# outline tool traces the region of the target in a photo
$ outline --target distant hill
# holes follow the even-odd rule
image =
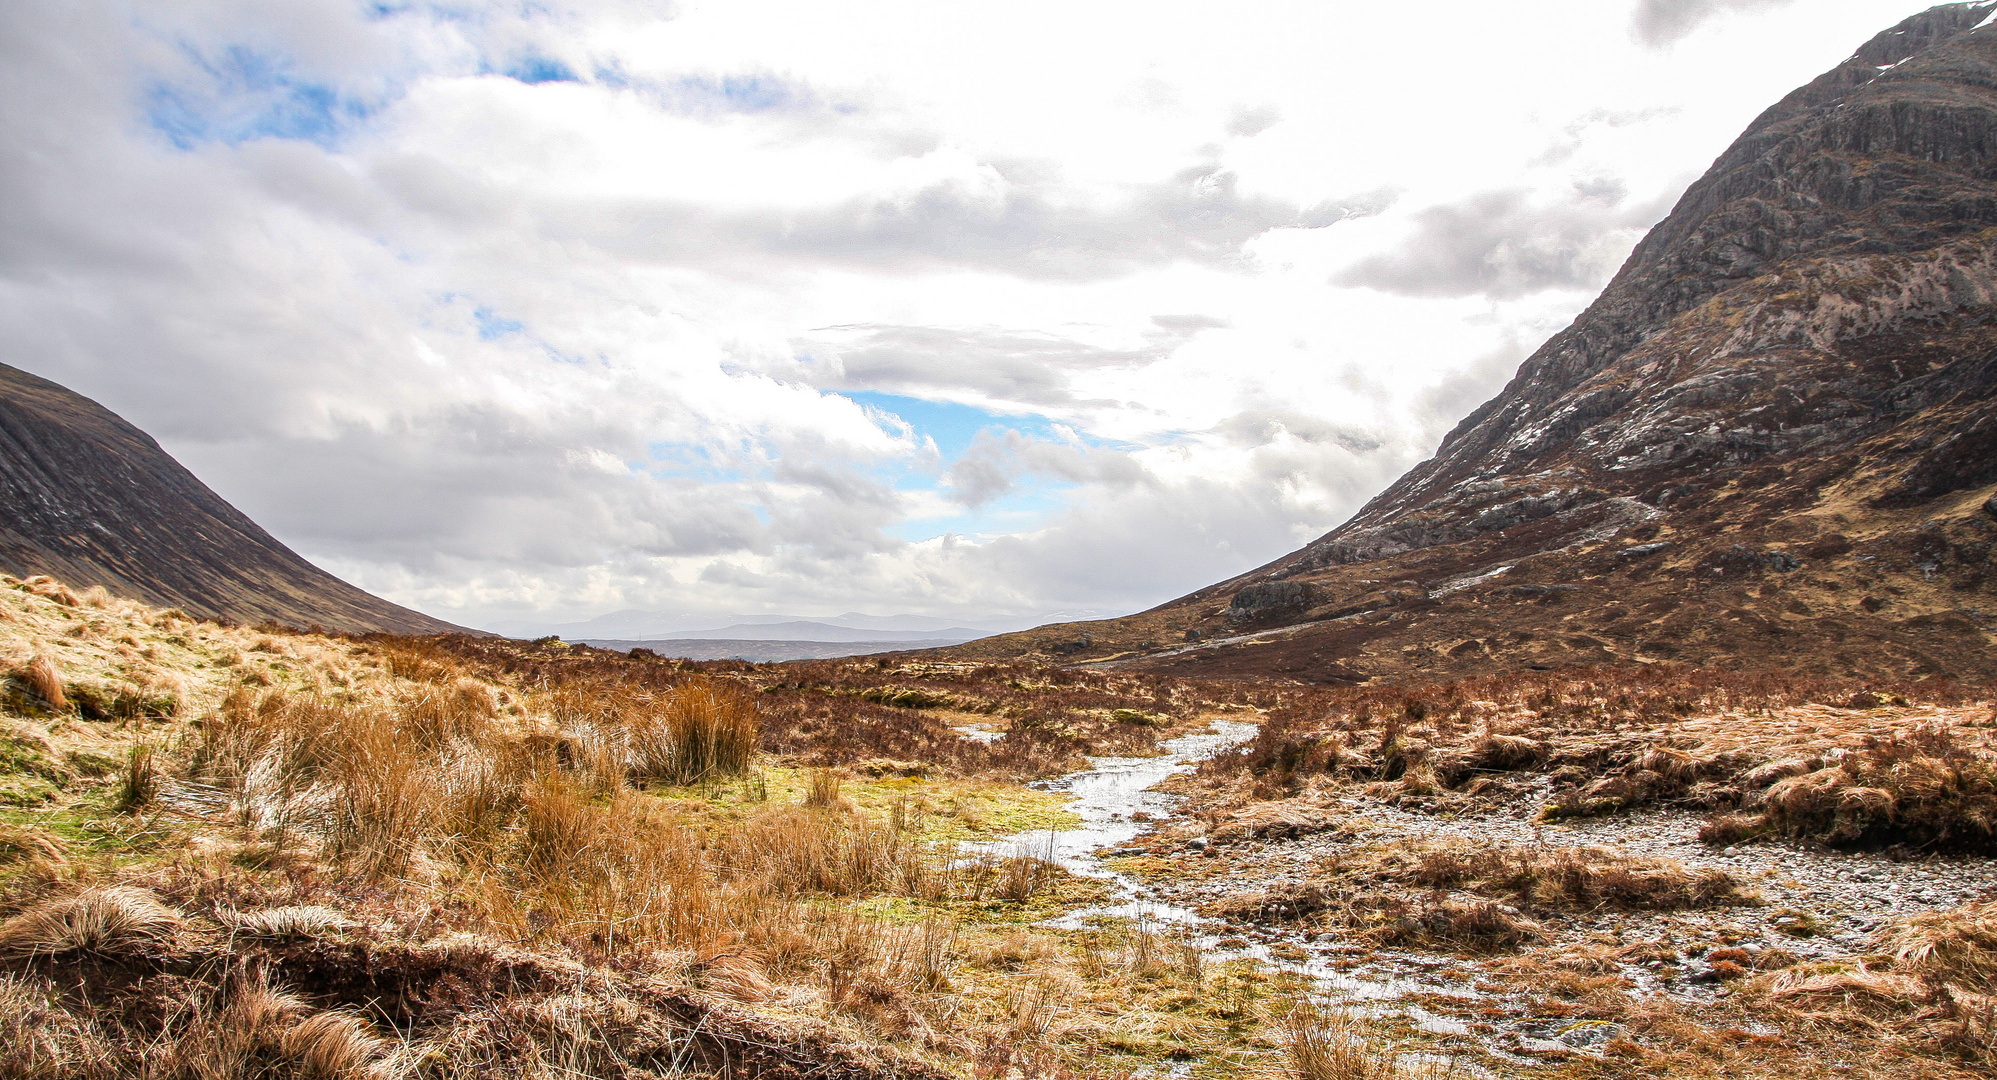
[[[734,659],[755,662],[777,662],[812,659],[826,659],[931,649],[940,644],[934,639],[857,641],[815,641],[809,640],[680,638],[637,640],[603,639],[582,639],[580,643],[599,648],[627,652],[635,648],[649,649],[661,656],[694,660]]]
[[[1192,675],[1327,683],[1609,663],[1749,665],[1884,679],[1937,675],[1997,677],[1997,29],[1991,4],[1951,4],[1907,19],[1763,113],[1647,235],[1596,302],[1524,362],[1513,381],[1453,429],[1436,452],[1330,534],[1270,564],[1136,616],[994,637],[949,650],[964,659],[1034,655]]]
[[[932,645],[955,644],[987,636],[992,632],[964,627],[949,627],[933,630],[890,630],[849,627],[822,622],[801,620],[776,623],[739,624],[710,630],[693,630],[658,635],[659,640],[714,639],[777,641],[848,642],[920,642]]]
[[[465,631],[459,627],[377,598],[311,565],[211,491],[145,433],[93,401],[52,382],[0,364],[0,566],[19,577],[47,573],[75,587],[103,586],[114,594],[181,609],[198,616],[252,624],[267,620],[300,627],[421,634]]]
[[[960,641],[1076,616],[1056,613],[1035,618],[978,616],[949,619],[914,614],[872,615],[850,612],[836,616],[811,616],[784,614],[697,617],[684,613],[627,609],[604,614],[585,621],[554,624],[528,620],[512,620],[494,624],[492,628],[513,637],[530,638],[554,635],[573,642],[600,639],[635,640],[683,638],[856,640],[952,639]],[[855,633],[872,633],[873,637],[855,637]]]

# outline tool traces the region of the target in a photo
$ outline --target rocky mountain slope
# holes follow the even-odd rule
[[[102,585],[114,594],[181,609],[196,616],[344,630],[425,633],[461,631],[458,627],[375,597],[311,565],[211,491],[139,429],[90,400],[56,384],[0,364],[0,545],[0,570],[18,575],[49,574],[74,587]]]
[[[1798,670],[1892,676],[1997,674],[1993,549],[1997,526],[1997,46],[1997,4],[1948,4],[1909,18],[1762,114],[1644,239],[1598,300],[1529,358],[1506,388],[1459,423],[1437,451],[1332,533],[1273,563],[1134,617],[991,638],[952,651],[980,657],[1033,652],[1196,675],[1273,677],[1322,682],[1608,662],[1767,664]]]

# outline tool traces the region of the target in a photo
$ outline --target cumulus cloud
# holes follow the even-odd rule
[[[1281,121],[1282,117],[1281,110],[1271,103],[1256,106],[1238,105],[1231,110],[1225,129],[1227,135],[1238,138],[1246,138],[1261,134]]]
[[[1131,455],[1106,448],[1084,445],[1078,441],[1056,442],[1031,438],[1012,429],[999,434],[987,431],[978,434],[966,452],[949,470],[948,481],[953,497],[971,507],[981,506],[1010,492],[1021,475],[1033,474],[1073,484],[1091,484],[1118,489],[1156,479]]]
[[[1260,447],[1286,437],[1305,443],[1323,443],[1339,447],[1353,454],[1365,454],[1381,449],[1382,440],[1367,430],[1336,423],[1321,417],[1289,409],[1268,408],[1238,413],[1217,424],[1213,430],[1238,447]]]
[[[1047,406],[1078,405],[1072,386],[1073,375],[1095,368],[1142,365],[1161,359],[1170,349],[1156,344],[1132,349],[1106,349],[1050,334],[915,326],[856,325],[821,328],[795,344],[802,352],[823,354],[832,366],[808,375],[816,385],[843,390],[869,389],[915,397],[965,395],[1014,403]]]
[[[1514,189],[1483,192],[1453,203],[1430,206],[1413,215],[1413,231],[1399,249],[1365,258],[1337,272],[1331,280],[1336,284],[1425,297],[1485,296],[1511,300],[1547,290],[1594,290],[1606,283],[1647,227],[1664,214],[1663,206],[1623,204],[1626,187],[1612,178],[1594,177],[1573,184],[1563,199],[1537,203],[1528,190]]]
[[[1663,48],[1691,34],[1698,26],[1716,16],[1732,12],[1773,8],[1786,5],[1793,0],[1638,0],[1633,16],[1632,31],[1638,40],[1649,48]]]

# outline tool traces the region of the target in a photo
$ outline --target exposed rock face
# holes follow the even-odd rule
[[[146,434],[94,402],[49,381],[0,364],[0,530],[0,569],[20,576],[47,573],[77,587],[101,585],[116,594],[180,608],[197,616],[340,630],[415,633],[462,632],[461,628],[382,600],[324,572],[285,547],[200,482]]]
[[[1309,584],[1286,581],[1253,583],[1234,595],[1226,613],[1229,618],[1237,620],[1253,620],[1274,616],[1299,614],[1312,608],[1321,597],[1318,590]]]
[[[1275,563],[1141,615],[1096,626],[1102,656],[1121,638],[1171,640],[1191,626],[1220,637],[1248,598],[1272,583],[1309,585],[1315,602],[1286,616],[1298,629],[1260,641],[1172,648],[1133,662],[1186,673],[1345,678],[1621,661],[1765,662],[1829,672],[1993,674],[1992,514],[1982,513],[1997,471],[1997,24],[1980,26],[1997,4],[1949,4],[1910,18],[1762,114],[1649,234],[1591,308],[1528,359],[1505,390],[1461,421],[1437,451],[1332,533]]]

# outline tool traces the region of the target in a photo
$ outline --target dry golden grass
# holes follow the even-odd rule
[[[315,1011],[298,997],[275,990],[257,976],[240,976],[221,992],[196,997],[166,1025],[175,1040],[163,1063],[167,1075],[197,1080],[227,1080],[263,1076],[294,1076],[304,1080],[351,1080],[388,1075],[389,1045],[354,1016],[332,1011]]]
[[[243,912],[217,912],[217,918],[232,934],[260,938],[315,938],[351,929],[357,925],[355,920],[334,908],[324,905],[288,905]]]
[[[1439,812],[1476,812],[1523,797],[1549,777],[1542,813],[1551,820],[1664,804],[1712,812],[1707,839],[1725,844],[1777,832],[1847,846],[1997,851],[1997,732],[1988,691],[1939,680],[1890,689],[1786,677],[1667,668],[1641,671],[1600,670],[1497,677],[1426,686],[1295,692],[1276,706],[1256,739],[1239,753],[1219,755],[1200,770],[1213,814],[1230,806],[1345,790],[1399,805]]]
[[[45,943],[10,952],[0,976],[0,1076],[300,1075],[619,1077],[789,1070],[855,1080],[935,1075],[930,1064],[997,1078],[1107,1076],[1195,1059],[1203,1076],[1274,1076],[1294,985],[1240,962],[1214,963],[1188,941],[1140,924],[1055,932],[1028,924],[1101,897],[1032,850],[964,856],[924,824],[948,806],[913,795],[932,775],[1000,775],[1066,762],[1100,730],[1140,743],[1200,706],[1173,686],[904,664],[880,669],[880,685],[1019,732],[1010,757],[954,736],[940,711],[868,699],[865,665],[826,665],[769,694],[740,693],[775,673],[721,666],[711,672],[544,647],[481,646],[477,655],[410,640],[344,641],[207,624],[46,584],[0,590],[0,662],[16,670],[40,649],[56,657],[75,700],[69,714],[12,706],[30,751],[70,778],[36,827],[0,829],[0,937]],[[1367,939],[1486,949],[1531,940],[1534,915],[1592,905],[1665,908],[1727,901],[1698,876],[1576,852],[1433,852],[1379,868],[1400,909],[1349,896]],[[1924,1045],[1986,1032],[1971,985],[1986,931],[1950,924],[1876,962],[1916,1004],[1865,1006],[1881,1025],[1929,1011]],[[1451,791],[1445,741],[1407,724],[1390,743],[1403,779],[1363,781]],[[1563,752],[1561,740],[1505,724],[1461,731],[1488,760],[1538,769]],[[1640,752],[1606,740],[1636,770],[1697,784],[1707,776],[1698,744],[1654,739]],[[134,921],[75,901],[142,881],[159,910]],[[82,702],[166,700],[172,708],[89,714]],[[1792,1013],[1831,1008],[1815,991],[1765,999]],[[111,815],[120,787],[154,792],[138,814]],[[1349,744],[1354,775],[1379,765],[1369,738]],[[1429,1067],[1396,1047],[1392,1077]],[[150,774],[119,774],[143,743]],[[790,758],[751,760],[758,736]],[[998,784],[981,814],[1007,821]]]
[[[1607,908],[1621,910],[1679,910],[1756,902],[1731,876],[1720,870],[1692,871],[1674,860],[1638,857],[1599,847],[1454,843],[1399,845],[1381,851],[1373,875],[1424,887],[1460,889],[1548,910],[1585,911]]]
[[[1832,760],[1821,757],[1803,764],[1830,762],[1810,771],[1777,780],[1765,792],[1760,823],[1775,831],[1841,844],[1878,846],[1900,843],[1947,850],[1989,850],[1997,846],[1997,748],[1943,725],[1928,725],[1888,738],[1877,738]]]
[[[1892,955],[1896,969],[1935,983],[1986,990],[1997,985],[1997,901],[1984,901],[1948,911],[1925,913],[1892,925],[1881,934],[1880,946]]]
[[[71,896],[48,900],[0,924],[0,957],[20,958],[80,952],[112,956],[130,956],[161,947],[184,925],[180,915],[145,889],[117,885],[87,888]]]
[[[1453,1063],[1431,1060],[1409,1060],[1394,1049],[1364,1036],[1362,1026],[1348,1011],[1326,1009],[1308,1001],[1301,1002],[1285,1016],[1288,1056],[1298,1080],[1440,1080],[1461,1074]]]
[[[60,711],[68,709],[69,703],[64,691],[63,681],[54,657],[45,652],[38,652],[21,670],[21,676],[31,689],[53,710]]]

